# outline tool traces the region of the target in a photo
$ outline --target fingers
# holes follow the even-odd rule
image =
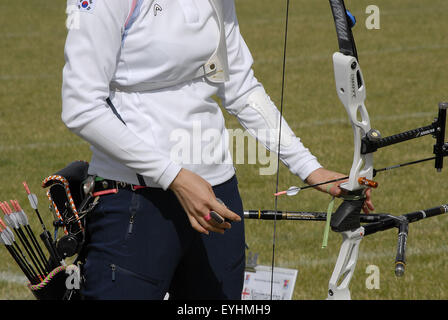
[[[371,199],[371,192],[372,192],[370,188],[369,187],[366,191],[365,196],[366,194],[366,199],[363,205],[363,209],[364,213],[368,214],[370,211],[374,211],[375,209],[375,208]]]
[[[213,219],[208,222],[205,222],[205,227],[206,227],[208,231],[224,234],[226,230],[231,228],[231,227],[230,223],[227,222],[223,222],[219,224],[218,223],[213,221]]]
[[[209,231],[220,233],[224,233],[225,230],[231,228],[230,221],[242,221],[238,215],[226,208],[226,206],[217,201],[211,185],[205,180],[198,175],[186,169],[182,169],[170,185],[170,189],[173,191],[187,215],[192,227],[197,231],[203,234],[209,234]],[[228,219],[229,222],[223,222],[210,219],[209,215],[211,211],[215,211],[216,217],[220,216],[223,220]]]
[[[375,210],[375,208],[371,199],[371,195],[372,191],[371,188],[367,188],[365,192],[366,199],[362,207],[363,212],[367,214]],[[327,188],[327,193],[335,197],[339,197],[347,193],[339,187],[340,183],[333,185],[332,186]]]
[[[216,232],[223,234],[226,230],[231,228],[231,224],[229,222],[233,221],[237,222],[241,221],[241,217],[232,211],[228,209],[222,201],[218,197],[213,201],[213,205],[210,211],[207,215],[203,216],[203,226],[211,231]]]
[[[231,228],[230,224],[226,222],[224,222],[218,226],[217,227],[216,223],[206,219],[206,216],[200,217],[201,216],[195,217],[193,215],[187,214],[190,221],[191,226],[197,231],[208,236],[210,232],[215,232],[217,233],[224,234],[225,230]]]
[[[333,184],[327,188],[327,193],[335,197],[338,197],[342,195],[343,194],[343,190],[338,186],[341,184]]]
[[[365,214],[369,214],[370,212],[375,210],[375,209],[372,203],[370,202],[365,201],[363,205],[362,209]]]
[[[217,215],[216,220],[212,218],[210,212],[209,214],[195,218],[190,219],[190,222],[193,228],[199,232],[204,234],[209,235],[209,232],[214,232],[224,234],[226,230],[231,228],[231,224],[225,221],[219,214],[215,213]],[[218,217],[220,218],[222,222],[217,221]]]
[[[223,201],[218,198],[216,198],[212,210],[213,211],[225,219],[229,219],[228,220],[237,222],[241,221],[241,217],[237,214],[227,208]]]
[[[229,222],[233,221],[237,222],[241,221],[241,217],[226,207],[221,200],[217,199],[213,199],[209,205],[202,208],[202,210],[190,210],[186,212],[190,221],[192,227],[197,231],[203,234],[209,235],[209,232],[214,232],[224,234],[226,230],[231,228],[231,224]]]
[[[219,225],[223,223],[226,220],[216,212],[211,210],[209,214],[205,216],[205,220],[209,222],[211,220],[215,222]]]
[[[188,214],[187,215],[188,217],[191,225],[193,228],[194,229],[200,233],[207,235],[209,234],[209,231],[203,227],[201,225],[192,215]]]

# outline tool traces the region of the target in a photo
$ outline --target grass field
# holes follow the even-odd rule
[[[17,0],[0,2],[0,131],[0,200],[18,199],[29,214],[37,231],[37,220],[31,213],[22,184],[24,179],[39,197],[40,209],[51,222],[44,191],[40,186],[42,179],[60,169],[73,160],[90,160],[89,146],[67,130],[60,120],[61,99],[60,95],[65,35],[65,1]],[[348,0],[347,4],[359,21],[354,31],[367,89],[367,105],[373,127],[388,135],[429,124],[437,114],[438,101],[448,101],[448,33],[448,1],[387,0]],[[343,107],[335,93],[331,55],[338,48],[328,0],[297,0],[291,1],[289,27],[284,115],[293,130],[328,169],[348,173],[352,160],[352,130]],[[353,299],[448,299],[448,217],[442,216],[410,225],[408,244],[408,264],[405,277],[398,279],[393,275],[396,244],[396,231],[389,231],[366,238],[361,245],[359,262],[351,286]],[[299,270],[293,299],[325,299],[329,280],[341,241],[339,235],[331,233],[327,249],[320,248],[324,224],[315,222],[279,222],[277,226],[275,265]],[[236,0],[241,29],[254,57],[254,70],[273,100],[279,105],[281,87],[285,1],[259,0]],[[378,175],[379,188],[373,193],[376,211],[397,214],[433,207],[448,202],[448,168],[437,174],[431,162]],[[246,209],[274,209],[275,176],[260,176],[258,165],[236,165],[239,185]],[[375,168],[431,156],[433,140],[424,138],[383,149],[375,153]],[[0,248],[0,299],[34,299],[19,277],[21,273],[4,248]],[[273,224],[265,221],[246,221],[246,241],[251,251],[260,253],[259,264],[270,265],[272,257]],[[322,211],[326,209],[329,199],[325,194],[314,191],[304,191],[300,196],[279,199],[279,209]],[[364,10],[370,3],[380,7],[381,19],[380,30],[368,30],[364,24],[367,15]],[[380,289],[368,290],[365,285],[367,265],[377,265],[380,270]],[[283,166],[280,172],[280,189],[303,183]],[[228,128],[240,128],[235,119],[226,116]]]

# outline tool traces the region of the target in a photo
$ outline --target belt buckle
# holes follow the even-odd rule
[[[101,185],[104,190],[93,193],[92,196],[97,197],[95,196],[100,196],[110,194],[114,194],[118,193],[118,184],[119,183],[115,182],[111,185],[110,184],[111,181],[103,180],[99,182],[101,183]]]
[[[128,186],[128,183],[120,181],[116,182],[117,186],[117,190],[119,187],[124,189],[125,188]]]

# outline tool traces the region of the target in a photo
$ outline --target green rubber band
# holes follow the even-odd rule
[[[335,197],[333,196],[328,206],[327,211],[327,217],[324,232],[322,244],[322,248],[326,248],[328,243],[328,238],[329,234],[331,217],[334,207]]]

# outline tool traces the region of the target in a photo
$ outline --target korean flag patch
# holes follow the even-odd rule
[[[78,7],[80,11],[92,12],[94,10],[95,6],[95,0],[78,0]]]

